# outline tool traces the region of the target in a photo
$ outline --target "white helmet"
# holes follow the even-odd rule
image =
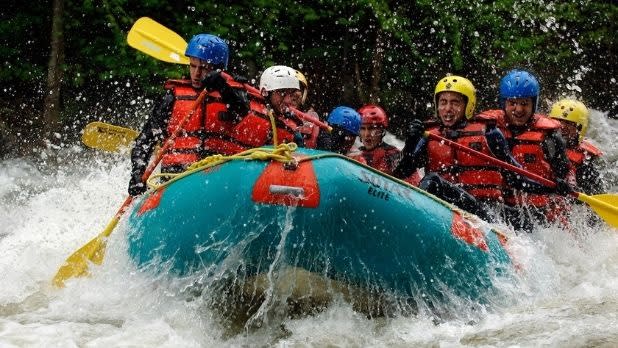
[[[301,100],[301,105],[305,103],[307,98],[308,92],[308,82],[306,78],[303,73],[297,70],[296,75],[299,80],[301,88],[302,95]]]
[[[260,78],[260,90],[270,91],[282,89],[296,89],[301,90],[300,80],[297,75],[297,71],[295,69],[285,66],[278,65],[276,66],[272,66],[266,69],[262,74]]]

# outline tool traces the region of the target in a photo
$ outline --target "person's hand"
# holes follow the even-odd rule
[[[227,83],[225,79],[221,75],[220,71],[212,71],[201,81],[205,89],[209,91],[217,91],[221,92],[227,87]]]
[[[249,83],[249,80],[245,77],[241,75],[233,74],[232,76],[234,80],[235,81],[239,83],[245,84],[243,83]]]
[[[555,181],[556,185],[555,189],[556,193],[561,194],[559,195],[565,196],[569,195],[574,191],[570,184],[569,184],[563,179],[557,178]]]
[[[141,179],[141,175],[137,174],[134,174],[131,178],[129,184],[128,191],[129,195],[130,195],[134,197],[143,194],[147,189],[146,185],[145,184]]]
[[[408,127],[407,137],[411,139],[415,139],[420,138],[423,134],[425,130],[425,126],[423,122],[421,120],[417,119],[413,119],[409,126]]]

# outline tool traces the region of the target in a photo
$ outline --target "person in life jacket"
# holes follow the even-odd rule
[[[168,80],[165,84],[166,93],[156,105],[137,138],[131,153],[132,171],[128,191],[133,197],[146,191],[146,186],[141,180],[156,145],[169,137],[192,110],[198,95],[204,90],[206,78],[215,71],[227,68],[229,53],[228,45],[219,37],[209,34],[197,34],[189,41],[185,54],[190,60],[189,70],[190,80]],[[232,119],[245,115],[248,110],[245,104],[248,104],[246,91],[240,88],[238,83],[233,84],[238,88],[232,88],[226,83],[225,91],[209,93],[202,104],[197,107],[161,161],[161,172],[181,172],[190,164],[202,158],[209,153],[205,143],[209,121],[221,118]]]
[[[395,176],[400,177],[408,175],[418,168],[423,168],[426,174],[420,182],[419,187],[488,221],[495,221],[497,216],[490,207],[500,206],[504,199],[502,193],[506,185],[506,178],[502,169],[476,156],[469,154],[438,140],[422,137],[424,131],[435,134],[488,155],[510,163],[514,162],[513,156],[509,153],[506,138],[496,126],[498,121],[492,117],[474,116],[476,104],[476,89],[469,80],[461,76],[449,75],[439,80],[434,90],[435,120],[426,124],[415,118],[410,126],[403,151],[402,161],[395,171]]]
[[[589,122],[589,112],[586,106],[582,102],[571,99],[562,99],[554,104],[551,109],[549,116],[561,123],[561,133],[567,144],[567,157],[569,158],[572,173],[575,177],[577,185],[583,192],[589,195],[599,194],[605,192],[605,186],[598,169],[601,160],[602,152],[585,138]]]
[[[361,116],[357,111],[350,107],[344,106],[338,106],[331,111],[327,119],[327,123],[332,127],[331,133],[325,132],[320,132],[317,141],[317,149],[334,152],[345,155],[347,155],[352,147],[359,133],[361,125]]]
[[[394,170],[398,165],[401,158],[401,150],[383,141],[388,125],[388,117],[385,111],[379,106],[372,104],[367,104],[357,110],[361,116],[361,125],[359,135],[362,144],[358,149],[353,151],[348,154],[349,157],[389,175],[393,175]],[[400,178],[415,186],[420,182],[420,176],[417,171],[413,171],[408,176]]]
[[[304,146],[308,148],[317,148],[318,135],[320,134],[320,127],[313,123],[308,121],[303,121],[299,131],[302,134],[304,142]],[[296,104],[300,107],[304,106],[307,102],[309,87],[308,81],[305,75],[296,69],[296,77],[298,78],[300,85],[300,90],[295,92],[294,97],[296,100]],[[305,113],[319,120],[319,114],[310,106]]]
[[[388,125],[388,118],[384,110],[379,106],[372,104],[367,104],[358,109],[358,112],[361,116],[361,123],[359,131],[360,140],[362,144],[357,150],[350,153],[349,157],[353,158],[374,168],[390,175],[399,161],[400,157],[400,150],[393,146],[383,141]]]
[[[507,73],[500,81],[499,98],[502,110],[492,112],[499,118],[503,118],[503,131],[508,140],[510,149],[516,161],[521,164],[523,169],[553,181],[557,184],[555,189],[534,185],[527,187],[512,187],[505,196],[505,200],[510,206],[518,208],[507,211],[507,219],[517,229],[531,231],[532,227],[532,219],[543,224],[556,221],[566,222],[563,214],[567,205],[565,199],[561,199],[549,193],[557,193],[564,196],[573,191],[574,178],[569,178],[569,164],[566,153],[566,144],[560,133],[560,123],[541,114],[536,113],[538,107],[540,88],[537,78],[528,71],[515,69]]]
[[[306,122],[302,120],[292,112],[290,108],[294,108],[298,109],[305,100],[307,91],[307,81],[304,75],[295,69],[286,66],[276,65],[268,68],[263,72],[260,78],[260,92],[267,102],[262,112],[272,115],[276,121],[278,142],[294,142],[301,147],[308,147],[315,148],[317,141],[319,130],[314,124]]]

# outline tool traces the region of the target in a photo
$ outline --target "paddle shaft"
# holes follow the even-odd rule
[[[474,155],[487,161],[495,165],[497,165],[506,169],[509,169],[519,174],[521,174],[535,180],[544,185],[552,188],[556,186],[554,182],[547,179],[536,174],[508,163],[500,160],[478,151],[438,135],[426,131],[424,135],[435,140],[443,142],[452,147],[454,147],[464,152]]]
[[[129,45],[159,60],[172,63],[189,64],[188,60],[184,54],[187,45],[186,41],[172,30],[149,18],[143,17],[138,20],[132,27],[129,33],[129,37],[134,39],[128,40]],[[312,123],[329,132],[332,131],[332,127],[312,116],[298,110],[290,108],[293,113],[301,119]],[[263,100],[263,97],[258,89],[244,82],[243,87],[252,95]],[[227,80],[232,79],[230,75],[221,71],[222,76]],[[173,53],[173,58],[168,54],[163,54],[164,50],[169,53]],[[133,38],[139,36],[139,38]]]
[[[170,136],[166,140],[163,146],[159,150],[155,158],[149,165],[146,169],[142,176],[142,181],[145,182],[156,168],[159,163],[169,148],[173,145],[175,140],[184,128],[184,127],[195,112],[199,106],[203,101],[207,95],[207,91],[205,90],[200,93],[200,94],[194,103],[192,108],[190,112],[184,117]]]
[[[303,120],[310,122],[327,131],[330,132],[332,131],[332,127],[315,117],[301,111],[293,107],[289,106],[288,105],[288,109],[298,117]],[[243,87],[247,90],[247,92],[253,96],[264,100],[264,98],[258,89],[246,83],[243,83]],[[221,74],[226,80],[233,79],[230,75],[222,71]]]
[[[154,160],[149,165],[144,172],[142,176],[142,182],[146,182],[161,160],[167,150],[173,145],[174,141],[178,136],[199,105],[204,99],[207,93],[204,90],[198,97],[193,106],[191,111],[183,118],[181,122],[174,131],[168,138],[158,152]],[[111,227],[106,228],[101,235],[106,237],[109,236],[115,226],[115,222],[119,220],[130,205],[135,197],[129,195],[118,210],[110,223]]]
[[[613,202],[617,200],[616,196],[612,194],[598,195],[598,197],[586,195],[584,193],[572,191],[569,194],[579,200],[586,203],[607,223],[611,226],[618,228],[618,209]],[[556,187],[556,183],[538,175],[495,158],[465,146],[435,134],[427,132],[425,132],[425,136],[445,143],[462,151],[474,155],[500,167],[506,168],[535,180],[541,184],[551,187]]]
[[[324,122],[316,118],[293,107],[289,106],[288,105],[288,109],[294,113],[295,115],[304,120],[314,124],[330,133],[332,131],[332,127],[327,124]]]

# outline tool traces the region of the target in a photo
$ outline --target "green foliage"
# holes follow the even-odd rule
[[[495,107],[498,80],[509,68],[520,67],[531,69],[541,77],[545,103],[565,95],[582,98],[592,107],[617,113],[616,52],[615,38],[618,6],[606,1],[563,2],[556,0],[525,0],[469,1],[431,0],[406,1],[370,0],[340,1],[242,0],[234,2],[145,0],[134,2],[126,0],[64,0],[65,54],[63,94],[67,110],[77,110],[74,95],[84,95],[102,105],[112,95],[126,93],[128,105],[135,97],[155,98],[161,91],[161,83],[168,77],[177,78],[187,73],[186,67],[159,62],[132,49],[126,43],[126,34],[136,19],[147,15],[172,29],[188,40],[194,34],[205,32],[219,35],[229,41],[231,52],[230,70],[256,80],[263,69],[273,64],[285,64],[302,70],[310,80],[310,103],[323,113],[340,104],[359,106],[365,102],[374,77],[374,69],[380,68],[378,98],[395,120],[394,125],[405,123],[410,115],[423,116],[429,113],[435,81],[447,73],[461,74],[471,79],[479,91],[480,108]],[[50,43],[51,5],[45,1],[9,5],[3,12],[4,21],[0,21],[2,65],[0,78],[5,85],[16,86],[16,94],[29,95],[28,86],[45,82]],[[118,86],[131,85],[126,91],[118,92]]]

